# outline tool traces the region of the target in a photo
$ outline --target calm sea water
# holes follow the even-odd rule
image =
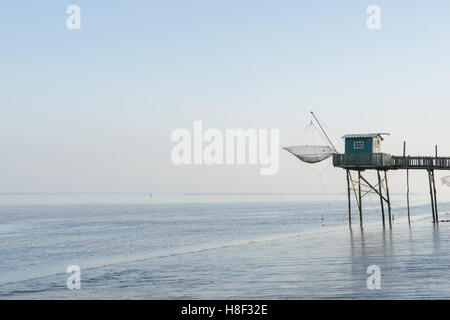
[[[438,228],[432,224],[429,205],[413,207],[413,224],[408,227],[404,208],[396,207],[394,211],[394,226],[385,230],[381,228],[380,212],[374,207],[365,211],[365,228],[360,230],[355,213],[353,229],[348,229],[346,201],[300,201],[233,203],[119,204],[0,205],[0,299],[221,299],[258,299],[375,298],[450,298],[450,255],[447,247],[450,239],[450,223],[441,223]],[[367,290],[367,266],[376,264],[381,268],[383,287],[379,290]],[[66,286],[68,265],[78,265],[81,269],[81,290],[68,290]],[[450,205],[441,204],[441,219],[450,219],[445,213]]]

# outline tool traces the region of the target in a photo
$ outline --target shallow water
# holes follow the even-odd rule
[[[336,298],[340,299],[387,298],[450,298],[450,276],[447,271],[450,261],[447,245],[449,239],[450,223],[432,224],[428,205],[413,207],[413,224],[408,228],[404,208],[394,208],[394,228],[382,230],[379,211],[375,208],[364,212],[365,228],[359,228],[356,213],[352,230],[348,228],[346,205],[344,201],[287,202],[239,203],[117,204],[0,206],[0,299],[100,299],[288,299]],[[81,290],[67,290],[66,285],[68,265],[78,265],[81,269]],[[369,290],[366,285],[367,269],[372,264],[381,268],[381,290]],[[441,219],[449,219],[444,213],[450,206],[441,203]]]

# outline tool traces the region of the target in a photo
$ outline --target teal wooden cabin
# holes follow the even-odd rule
[[[369,134],[350,134],[343,137],[345,140],[345,154],[366,154],[381,153],[381,143],[383,139],[380,133],[371,133]]]
[[[392,158],[390,154],[382,153],[381,150],[381,142],[384,140],[382,135],[388,135],[385,133],[370,133],[366,134],[349,134],[344,136],[345,142],[345,154],[337,154],[333,155],[333,163],[335,167],[340,167],[353,170],[383,168],[389,167],[392,163]]]

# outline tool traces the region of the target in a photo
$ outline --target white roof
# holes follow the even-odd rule
[[[389,135],[389,133],[366,133],[364,134],[348,134],[342,137],[342,138],[346,139],[349,138],[372,138],[378,136],[385,135]]]

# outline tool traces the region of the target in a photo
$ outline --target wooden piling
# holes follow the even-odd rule
[[[436,223],[439,223],[438,213],[437,202],[437,195],[435,181],[434,170],[431,171],[432,177],[433,188],[434,198],[434,205],[435,219]]]
[[[435,213],[434,199],[433,190],[431,174],[431,170],[426,170],[428,171],[429,183],[430,192],[431,204],[432,209],[433,223],[435,223],[436,222]]]
[[[407,185],[407,204],[408,220],[408,224],[411,224],[410,217],[410,197],[409,178],[409,169],[408,167],[409,159],[406,159],[406,142],[405,140],[403,150],[403,154],[404,160],[406,160],[405,166],[406,166]]]
[[[436,219],[436,223],[439,223],[438,212],[437,200],[437,196],[435,180],[434,170],[432,170],[433,187],[434,195],[435,214]],[[436,160],[435,166],[437,166],[438,156],[438,147],[439,146],[435,145],[435,158],[436,156],[435,162]]]
[[[377,170],[378,182],[379,193],[380,199],[380,203],[381,207],[382,215],[383,228],[385,228],[385,219],[384,204],[382,194],[382,183],[380,174],[380,170]]]
[[[362,209],[362,203],[361,186],[361,172],[362,171],[358,170],[358,184],[359,200],[359,204],[358,202],[359,207],[360,221],[360,225],[362,228],[363,224]]]
[[[409,171],[407,168],[407,203],[408,217],[408,221],[409,225],[411,223],[410,218],[410,195],[409,178]]]
[[[386,193],[387,199],[388,208],[389,222],[390,227],[392,227],[392,220],[391,209],[390,196],[388,183],[387,174],[387,170],[384,170],[385,176]]]
[[[351,217],[351,199],[350,178],[350,173],[348,169],[347,172],[347,179],[348,197],[348,209],[349,225],[351,228],[351,222],[352,224]]]

